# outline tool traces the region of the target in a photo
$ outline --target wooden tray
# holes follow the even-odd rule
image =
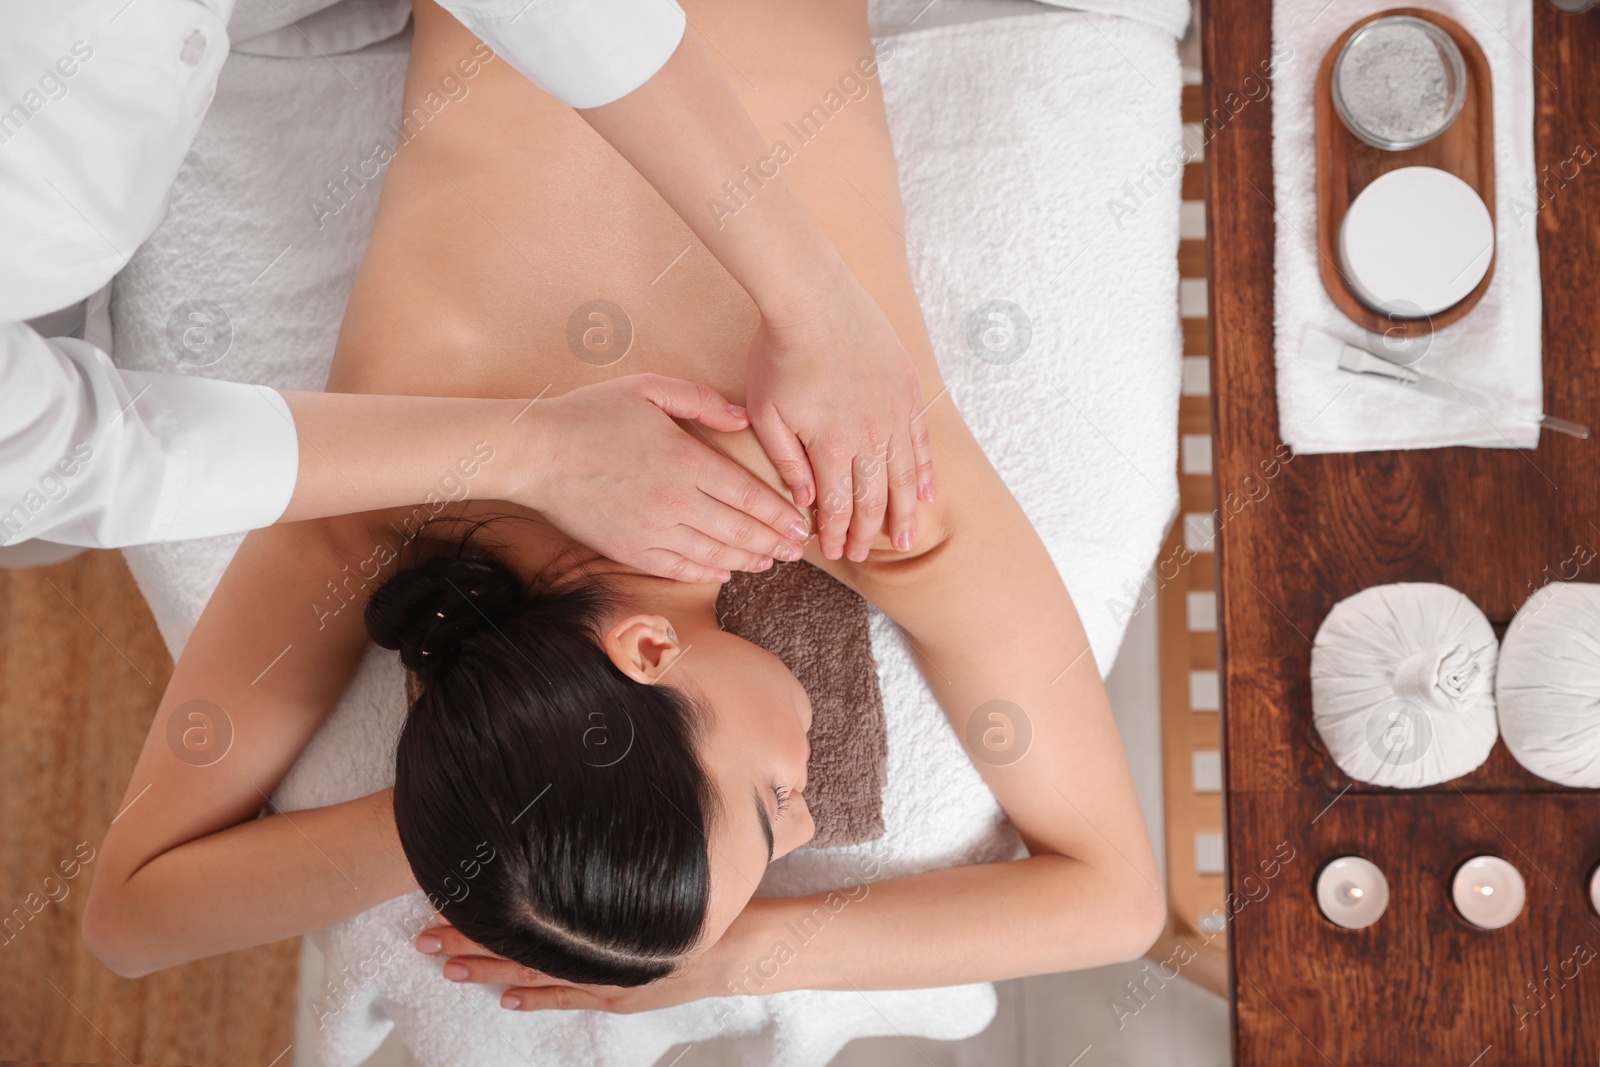
[[[1414,319],[1402,318],[1372,310],[1358,299],[1339,268],[1338,232],[1350,203],[1365,186],[1384,173],[1407,166],[1431,166],[1457,175],[1477,192],[1495,221],[1495,186],[1492,78],[1489,63],[1475,39],[1453,20],[1435,12],[1417,8],[1397,8],[1376,13],[1350,26],[1327,51],[1320,66],[1315,89],[1315,133],[1319,266],[1324,287],[1339,310],[1363,328],[1394,337],[1419,337],[1457,321],[1475,306],[1492,281],[1494,258],[1480,283],[1458,303],[1432,316]],[[1467,73],[1467,95],[1461,112],[1444,132],[1424,145],[1401,151],[1387,151],[1365,144],[1346,128],[1334,107],[1331,88],[1334,62],[1347,40],[1359,29],[1378,18],[1405,14],[1429,21],[1447,32],[1461,49]]]

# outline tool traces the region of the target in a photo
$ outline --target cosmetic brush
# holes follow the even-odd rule
[[[1473,407],[1486,417],[1497,416],[1505,420],[1536,424],[1545,429],[1582,439],[1590,438],[1589,427],[1527,408],[1501,396],[1393,362],[1367,349],[1349,343],[1314,328],[1309,328],[1302,349],[1303,356],[1325,366],[1379,380],[1400,388],[1410,389],[1422,394]]]

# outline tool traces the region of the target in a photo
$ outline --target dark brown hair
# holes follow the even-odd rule
[[[667,975],[700,937],[707,911],[710,882],[707,835],[716,803],[714,788],[696,752],[703,712],[683,692],[665,685],[641,685],[619,671],[601,647],[600,627],[613,600],[605,586],[592,582],[559,592],[534,590],[504,563],[459,549],[401,569],[379,588],[366,606],[365,625],[376,644],[396,651],[421,683],[398,742],[393,807],[399,838],[414,875],[439,911],[466,936],[498,954],[567,982],[636,986]]]

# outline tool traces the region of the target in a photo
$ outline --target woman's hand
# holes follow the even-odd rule
[[[708,998],[731,995],[722,957],[728,952],[718,952],[721,942],[697,958],[679,974],[637,987],[578,985],[554,979],[489,952],[467,938],[441,917],[438,925],[423,931],[415,940],[416,948],[426,954],[448,957],[443,968],[444,977],[453,981],[508,986],[501,998],[501,1006],[509,1010],[593,1010],[624,1014],[659,1009]]]
[[[566,534],[617,561],[659,576],[694,582],[727,581],[730,570],[762,571],[775,559],[798,560],[808,531],[805,517],[769,487],[672,421],[683,418],[726,433],[748,427],[748,414],[707,386],[647,373],[586,387],[538,403],[534,409],[535,453],[522,468],[538,472],[534,496],[537,509]]]
[[[886,529],[895,548],[905,551],[913,544],[916,500],[932,501],[935,481],[924,404],[915,367],[879,306],[846,268],[828,291],[814,293],[801,308],[781,317],[765,316],[752,342],[748,362],[746,392],[751,421],[763,447],[801,507],[816,502],[819,543],[825,558],[864,561],[880,528]]]

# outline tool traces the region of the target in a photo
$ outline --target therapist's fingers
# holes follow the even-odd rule
[[[793,541],[797,559],[799,547],[810,532],[804,515],[775,491],[708,446],[707,460],[698,475],[698,487],[710,496],[765,524],[766,531],[748,523],[732,525],[727,530],[710,528],[704,520],[694,525],[735,547],[765,555],[774,555],[784,540]],[[750,425],[747,409],[729,403],[717,390],[690,381],[646,374],[641,376],[644,395],[671,417],[696,421],[710,428],[725,432],[737,431]],[[777,558],[792,558],[787,553]]]
[[[688,560],[709,568],[717,568],[723,571],[738,570],[757,572],[768,570],[773,564],[773,557],[731,547],[715,537],[710,536],[691,526],[681,524],[665,536],[666,548],[679,554]],[[708,504],[720,507],[713,502],[707,499]]]
[[[933,460],[933,452],[926,409],[911,422],[911,443],[916,462],[917,480],[917,495],[920,500],[927,502],[933,501],[936,489]]]
[[[918,502],[918,470],[909,435],[900,440],[890,451],[887,458],[888,501],[885,528],[894,549],[901,551],[910,550],[915,540],[915,514]]]
[[[852,468],[855,457],[837,452],[830,452],[816,458],[815,466],[820,489],[817,507],[817,527],[819,544],[825,558],[836,560],[842,557],[855,498],[855,486]]]
[[[816,499],[819,491],[815,480],[813,468],[803,443],[775,409],[751,413],[751,425],[762,447],[790,492],[796,506],[804,508],[811,505]]]
[[[746,554],[748,559],[758,565],[752,567],[749,562],[729,563],[734,556],[725,554],[717,560],[703,560],[740,570],[766,570],[761,560],[797,561],[804,554],[801,542],[780,536],[742,511],[727,505],[708,495],[701,498],[702,504],[682,520],[685,525],[705,535],[715,543]]]
[[[798,559],[810,529],[805,517],[770,487],[730,460],[718,455],[709,459],[699,473],[696,486],[712,500],[698,521],[692,522],[695,527],[735,547],[786,560]]]
[[[732,404],[716,390],[706,385],[655,374],[638,375],[640,394],[673,417],[698,422],[714,430],[732,432],[746,428],[749,424],[748,412],[742,407]]]
[[[853,460],[854,503],[849,522],[845,548],[846,557],[853,561],[860,562],[865,560],[882,525],[889,498],[885,454],[888,450],[886,446],[859,455]]]
[[[678,551],[662,548],[645,549],[625,562],[655,576],[694,584],[705,583],[723,583],[730,580],[731,574],[727,568],[707,565],[685,556]]]

